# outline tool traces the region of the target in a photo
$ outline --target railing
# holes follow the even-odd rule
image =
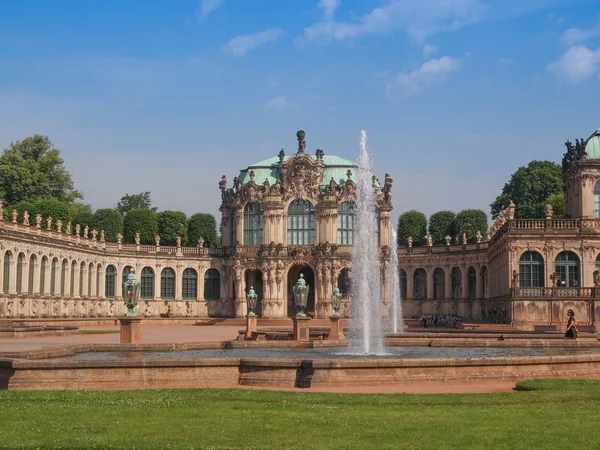
[[[530,230],[534,231],[553,230],[561,230],[574,231],[578,232],[583,230],[596,232],[600,232],[600,219],[515,219],[507,221],[492,237],[491,241],[494,242],[507,232],[513,231],[526,232]]]
[[[488,242],[483,242],[479,243],[461,244],[426,246],[420,246],[408,248],[406,247],[398,247],[398,253],[402,255],[413,254],[443,253],[450,252],[476,251],[481,250],[485,250],[488,246]]]
[[[596,293],[596,288],[582,287],[513,287],[511,290],[511,298],[545,298],[549,299],[554,298],[594,298]],[[597,292],[600,296],[600,291]]]

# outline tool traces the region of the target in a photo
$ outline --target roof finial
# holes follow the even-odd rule
[[[298,132],[297,130],[298,148],[298,154],[304,154],[304,152],[306,145],[304,138],[305,138],[305,133],[303,130],[299,130]]]

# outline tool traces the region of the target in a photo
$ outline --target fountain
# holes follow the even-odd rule
[[[400,291],[400,287],[397,245],[397,232],[392,228],[391,233],[391,241],[390,264],[389,268],[390,272],[391,281],[390,283],[391,293],[390,297],[392,305],[392,323],[393,333],[403,332],[404,330],[402,315],[402,309]]]
[[[350,346],[356,353],[373,354],[383,354],[384,348],[380,307],[381,299],[380,278],[379,245],[377,241],[377,221],[372,176],[372,165],[367,148],[367,136],[365,130],[361,130],[360,147],[360,153],[357,163],[357,171],[355,179],[356,187],[356,203],[357,209],[355,219],[354,240],[352,252],[352,267],[353,279],[351,290],[353,303],[350,336]]]

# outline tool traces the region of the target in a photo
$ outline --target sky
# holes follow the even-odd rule
[[[230,181],[249,164],[274,156],[283,148],[289,154],[297,152],[296,130],[305,129],[308,153],[319,149],[354,161],[358,157],[360,129],[367,130],[376,175],[382,180],[386,172],[393,178],[394,221],[403,210],[416,209],[428,214],[441,210],[482,209],[489,213],[489,206],[516,169],[534,159],[561,162],[565,139],[586,138],[600,126],[600,6],[597,0],[189,0],[168,1],[62,0],[24,0],[0,3],[0,149],[35,133],[49,136],[62,155],[78,189],[93,208],[114,207],[124,194],[151,191],[153,205],[160,209],[219,214],[220,196],[218,182],[224,173]]]

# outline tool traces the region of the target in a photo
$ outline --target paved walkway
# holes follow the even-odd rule
[[[173,343],[234,340],[238,335],[238,329],[244,327],[222,326],[186,326],[182,325],[164,326],[149,325],[145,326],[141,324],[141,343]],[[59,347],[78,344],[99,343],[119,343],[120,337],[119,332],[109,334],[88,334],[61,336],[38,337],[19,339],[0,339],[0,352],[36,350],[46,347]],[[118,330],[119,326],[103,326],[101,327],[82,327],[81,330]]]

